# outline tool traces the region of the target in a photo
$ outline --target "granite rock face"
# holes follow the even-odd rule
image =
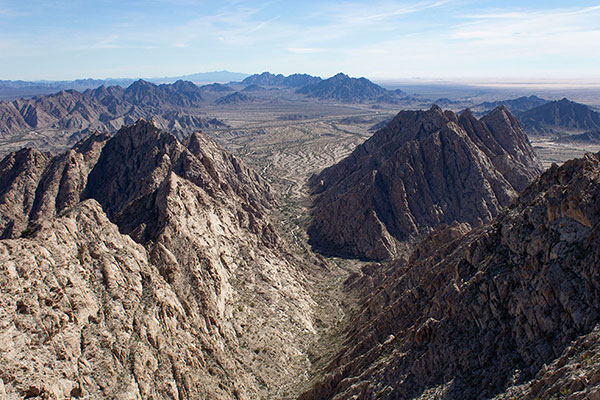
[[[200,133],[191,135],[184,143],[148,122],[142,121],[121,130],[113,137],[98,135],[85,140],[66,153],[52,158],[30,150],[9,155],[2,163],[3,202],[0,206],[6,239],[0,241],[0,333],[1,398],[179,398],[244,399],[289,395],[301,378],[295,375],[308,368],[307,345],[314,339],[313,310],[315,304],[304,284],[311,259],[299,260],[277,234],[268,214],[274,202],[268,184],[240,161]]]
[[[600,162],[597,155],[588,154],[584,158],[570,161],[559,167],[554,165],[526,189],[513,204],[490,223],[469,231],[460,223],[440,228],[421,243],[407,260],[400,260],[378,269],[368,268],[347,283],[354,287],[364,287],[365,301],[352,319],[341,350],[331,357],[324,378],[299,398],[306,399],[418,399],[550,398],[593,399],[600,397],[600,358],[597,353],[600,316]]]
[[[394,257],[399,253],[399,243],[409,241],[437,226],[455,221],[465,222],[475,226],[488,222],[515,198],[518,193],[541,172],[541,167],[526,136],[516,120],[505,107],[499,107],[478,121],[468,109],[459,116],[434,106],[429,111],[402,111],[384,128],[378,131],[344,160],[312,177],[310,183],[316,195],[313,208],[313,222],[309,231],[312,245],[329,254],[378,260]]]

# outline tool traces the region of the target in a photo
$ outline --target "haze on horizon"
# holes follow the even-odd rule
[[[363,76],[377,80],[428,79],[542,81],[555,79],[600,82],[600,1],[578,1],[536,0],[525,3],[518,1],[429,0],[415,1],[375,0],[367,4],[359,1],[305,1],[301,2],[228,0],[224,1],[166,0],[27,1],[0,0],[0,80],[55,80],[83,78],[108,78],[176,76],[206,71],[225,70],[252,73],[267,71],[286,74],[301,72],[327,77],[341,71],[353,76]]]

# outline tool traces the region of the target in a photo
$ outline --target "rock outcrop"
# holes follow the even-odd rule
[[[304,283],[312,260],[299,260],[278,235],[268,215],[273,199],[268,185],[254,172],[202,134],[192,134],[185,142],[147,122],[141,121],[120,131],[113,137],[98,135],[81,142],[67,153],[51,158],[29,149],[10,155],[1,162],[0,181],[4,183],[1,208],[5,239],[0,241],[0,372],[0,397],[10,399],[25,398],[197,398],[228,399],[273,398],[290,395],[310,363],[307,354],[315,333],[312,314],[315,304]]]
[[[559,167],[554,165],[524,191],[514,203],[490,223],[469,232],[461,225],[455,224],[435,232],[419,245],[408,259],[394,262],[385,268],[364,268],[364,276],[356,276],[347,283],[369,295],[349,324],[340,352],[332,356],[323,378],[299,399],[431,399],[544,398],[595,399],[600,397],[600,360],[598,356],[600,320],[600,163],[597,155],[588,154],[582,159],[570,161]]]
[[[329,254],[378,260],[397,256],[401,250],[400,242],[408,242],[437,226],[455,221],[465,222],[475,226],[488,222],[541,172],[541,167],[526,136],[516,120],[505,107],[499,107],[478,121],[469,110],[457,116],[434,105],[429,111],[401,111],[387,126],[376,133],[344,160],[311,178],[311,186],[316,195],[313,208],[313,221],[309,230],[311,245]]]

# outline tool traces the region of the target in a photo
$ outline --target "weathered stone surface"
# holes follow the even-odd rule
[[[309,344],[314,340],[313,310],[316,306],[305,284],[312,260],[299,260],[276,233],[267,213],[273,202],[269,187],[259,176],[202,134],[194,134],[184,143],[148,122],[140,121],[111,137],[90,138],[66,153],[49,160],[36,152],[18,156],[29,161],[17,173],[31,163],[39,170],[31,183],[9,185],[4,198],[13,198],[35,210],[21,215],[33,229],[22,238],[0,240],[0,347],[0,376],[7,399],[32,397],[58,399],[73,397],[90,398],[177,398],[246,399],[290,396],[299,381],[298,374],[307,369]],[[24,184],[36,199],[28,202],[15,194]],[[19,183],[27,176],[22,172],[1,179]],[[8,166],[17,156],[13,154],[2,162]]]
[[[585,158],[567,162],[561,167],[553,166],[525,190],[512,205],[489,224],[474,229],[465,235],[466,227],[456,224],[433,233],[417,247],[408,261],[397,261],[364,277],[365,286],[376,283],[350,324],[342,350],[332,356],[324,378],[303,395],[301,399],[419,399],[510,398],[546,398],[568,396],[574,399],[597,398],[600,360],[594,352],[598,345],[598,330],[600,319],[600,162],[597,156],[589,154]],[[355,277],[351,283],[353,287],[361,287],[361,278]]]
[[[347,158],[310,179],[316,196],[313,212],[313,222],[310,229],[311,243],[318,249],[337,255],[379,260],[398,256],[398,242],[411,240],[437,226],[455,221],[466,222],[474,226],[490,221],[532,180],[542,171],[528,140],[516,120],[505,107],[499,107],[478,121],[469,110],[459,116],[435,106],[427,111],[402,111],[384,128],[377,132]]]

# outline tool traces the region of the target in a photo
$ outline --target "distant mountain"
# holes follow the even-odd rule
[[[296,73],[288,76],[284,78],[283,85],[287,87],[296,88],[303,87],[309,85],[315,84],[323,80],[319,77],[317,77],[306,74],[300,74]]]
[[[462,101],[452,100],[448,98],[444,97],[445,98],[440,98],[436,99],[433,103],[441,107],[452,107],[460,105],[465,103]],[[496,106],[489,108],[492,109],[496,107]]]
[[[250,76],[244,79],[241,83],[248,85],[252,85],[273,86],[294,88],[301,87],[317,83],[321,81],[321,78],[312,76],[307,74],[294,74],[287,76],[280,74],[276,75],[268,72],[263,72],[263,73]]]
[[[231,92],[235,91],[234,89],[229,86],[219,83],[214,83],[206,85],[200,87],[200,91],[205,91],[218,93],[227,92]]]
[[[123,94],[123,99],[137,106],[144,106],[160,108],[166,106],[190,107],[198,104],[202,99],[202,92],[200,88],[191,82],[179,80],[172,84],[166,84],[156,85],[143,80],[138,80],[128,87]]]
[[[600,130],[600,114],[586,105],[574,102],[564,98],[562,100],[549,102],[545,104],[517,114],[519,120],[524,129],[530,134],[537,135],[550,135],[576,133],[581,133],[585,131],[589,131]]]
[[[257,99],[256,97],[239,92],[235,92],[233,93],[217,99],[216,104],[222,105],[235,104],[239,104],[255,102]]]
[[[203,104],[202,90],[191,82],[178,81],[173,84],[156,85],[143,80],[139,80],[124,89],[119,86],[101,87],[80,92],[73,90],[62,91],[51,95],[37,97],[27,100],[22,99],[9,102],[0,102],[0,136],[2,147],[1,152],[6,152],[27,145],[50,151],[61,150],[94,131],[114,132],[124,124],[132,123],[140,118],[153,119],[157,126],[181,135],[189,134],[195,130],[223,126],[223,122],[200,115],[194,109]]]
[[[481,112],[487,112],[499,106],[503,105],[507,107],[512,113],[516,113],[521,112],[540,106],[549,102],[549,101],[533,95],[527,97],[525,96],[514,99],[508,100],[503,100],[491,102],[484,102],[479,104],[472,107],[472,109]]]
[[[129,86],[134,80],[132,79],[77,79],[79,80],[67,81],[0,81],[0,100],[12,100],[27,97],[52,94],[64,90],[70,90],[72,89],[80,91],[96,88],[100,86]]]
[[[568,143],[591,144],[596,144],[594,145],[600,144],[600,129],[595,131],[591,131],[580,134],[568,135],[559,137],[555,141],[559,143]]]
[[[98,87],[104,85],[118,85],[125,86],[130,84],[135,80],[131,79],[94,79],[88,78],[86,79],[80,79],[69,81],[20,81],[0,80],[0,88],[48,88],[53,90],[68,89],[74,89],[79,90]]]
[[[74,89],[79,91],[83,91],[87,89],[94,89],[101,86],[117,86],[126,87],[132,84],[136,79],[125,78],[111,79],[89,79],[84,79],[57,81],[22,81],[0,80],[0,100],[4,99],[9,100],[40,95],[45,95],[55,93],[62,90]],[[225,71],[215,71],[186,75],[175,77],[149,78],[144,79],[144,81],[156,84],[167,83],[173,83],[179,80],[197,82],[206,82],[223,83],[233,81],[239,81],[249,76],[249,74]]]
[[[338,74],[330,78],[308,86],[303,87],[297,90],[296,93],[307,95],[309,97],[317,98],[321,100],[334,100],[349,103],[369,101],[374,101],[389,102],[400,97],[402,92],[394,91],[390,91],[372,82],[365,78],[352,78],[342,73]]]
[[[240,91],[243,92],[252,92],[263,91],[268,90],[264,87],[256,84],[251,84]]]
[[[312,213],[313,220],[309,230],[310,242],[314,247],[328,254],[378,260],[398,256],[405,245],[432,228],[457,221],[476,226],[489,221],[511,202],[522,189],[541,173],[541,167],[525,134],[516,120],[505,107],[499,107],[479,121],[469,110],[458,116],[450,111],[442,111],[437,105],[426,111],[402,111],[384,128],[378,131],[346,158],[309,179],[315,197]]]

